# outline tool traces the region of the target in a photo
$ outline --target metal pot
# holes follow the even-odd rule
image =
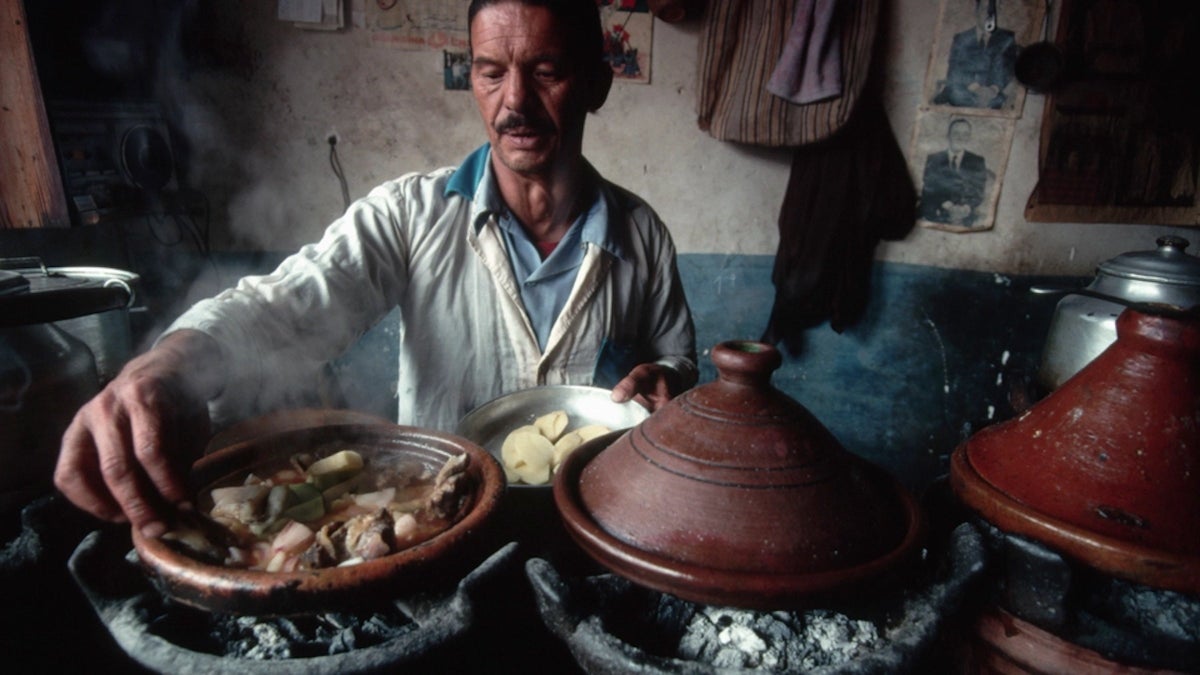
[[[1107,348],[1116,340],[1116,318],[1127,306],[1133,304],[1163,304],[1185,309],[1200,305],[1200,258],[1184,252],[1190,242],[1182,238],[1168,235],[1158,238],[1156,250],[1128,252],[1098,264],[1096,277],[1084,289],[1033,288],[1034,293],[1067,293],[1056,306],[1044,347],[1037,380],[1048,391],[1055,390]]]
[[[136,290],[140,283],[139,275],[127,271],[103,267],[47,267],[38,257],[0,259],[0,268],[21,274],[29,283],[30,297],[26,300],[31,306],[23,321],[27,323],[53,321],[57,327],[85,343],[92,352],[101,387],[112,380],[132,355],[134,346],[129,314],[138,299]]]
[[[94,357],[86,344],[55,325],[53,321],[71,319],[84,312],[101,311],[123,306],[128,301],[123,289],[115,288],[86,289],[70,295],[67,302],[48,302],[31,291],[29,280],[17,273],[0,270],[0,509],[7,511],[48,490],[62,433],[78,408],[100,390]]]

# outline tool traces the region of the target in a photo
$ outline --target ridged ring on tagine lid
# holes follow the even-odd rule
[[[568,456],[555,479],[555,501],[571,535],[592,558],[614,572],[645,586],[696,602],[759,609],[791,608],[827,600],[852,588],[857,594],[875,582],[894,580],[918,552],[924,536],[923,514],[912,496],[885,470],[847,451],[807,409],[769,384],[771,375],[783,362],[780,353],[768,344],[735,341],[721,343],[711,351],[719,379],[684,393],[634,428],[595,439]]]

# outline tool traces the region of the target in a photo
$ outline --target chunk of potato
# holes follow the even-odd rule
[[[545,436],[529,434],[516,434],[514,440],[514,452],[515,460],[512,467],[523,482],[534,485],[543,484],[549,481],[550,470],[553,454],[553,445]]]
[[[577,431],[573,431],[565,434],[554,444],[554,450],[552,460],[552,470],[557,471],[558,467],[566,456],[573,451],[583,443],[583,439]]]
[[[534,425],[542,435],[553,443],[558,440],[566,429],[569,422],[569,418],[566,412],[562,410],[557,410],[541,416],[534,420]]]
[[[557,472],[558,468],[568,455],[584,443],[611,430],[607,426],[597,425],[586,425],[563,435],[554,445],[554,453],[552,459],[552,472]]]
[[[536,436],[540,436],[540,431],[535,425],[527,425],[516,428],[506,436],[501,448],[501,457],[504,464],[511,467],[515,465],[517,461],[516,450],[516,441],[519,436],[523,434],[530,434]]]
[[[592,424],[583,426],[575,430],[575,433],[579,434],[582,439],[585,442],[609,432],[611,429],[606,426],[598,424]]]
[[[557,410],[538,417],[533,424],[519,427],[508,434],[501,447],[501,455],[506,477],[509,481],[537,485],[546,484],[566,456],[583,443],[610,431],[607,426],[596,424],[585,425],[568,432],[569,417],[565,411]]]

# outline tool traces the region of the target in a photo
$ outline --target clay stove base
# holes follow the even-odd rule
[[[579,665],[591,674],[713,675],[730,671],[703,662],[686,660],[672,655],[678,637],[669,626],[663,628],[661,618],[645,611],[645,598],[657,594],[611,573],[582,577],[563,575],[550,562],[535,558],[525,564],[543,620],[551,631],[569,647]],[[943,553],[929,555],[924,585],[914,582],[911,592],[897,593],[873,603],[869,613],[901,618],[890,622],[883,645],[842,664],[820,667],[819,672],[828,675],[858,675],[869,673],[931,672],[922,665],[933,659],[944,627],[967,601],[985,566],[985,551],[980,534],[970,524],[962,524],[953,532]],[[606,621],[620,626],[620,636],[606,628]],[[638,644],[623,636],[637,634]]]
[[[69,560],[71,574],[118,645],[135,661],[151,671],[176,675],[205,674],[253,675],[260,673],[364,673],[391,672],[398,668],[413,670],[452,668],[457,659],[470,651],[463,643],[472,623],[477,597],[484,582],[498,574],[514,560],[516,545],[511,543],[501,548],[460,581],[456,588],[431,591],[394,602],[411,620],[412,625],[394,637],[379,644],[338,654],[303,658],[255,660],[196,651],[174,643],[156,633],[152,625],[154,618],[172,610],[170,603],[159,595],[135,566],[123,558],[129,543],[99,530],[85,537]],[[196,612],[187,607],[181,611]]]

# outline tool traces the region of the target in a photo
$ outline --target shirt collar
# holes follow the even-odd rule
[[[499,216],[507,211],[492,172],[490,160],[490,144],[486,143],[470,154],[452,174],[445,187],[444,196],[448,197],[457,194],[473,201],[483,214]],[[624,258],[624,252],[614,229],[610,208],[611,196],[606,185],[589,163],[585,168],[592,173],[597,190],[596,199],[584,214],[580,237],[581,243],[591,243],[619,258]],[[487,217],[477,217],[475,221],[475,231],[482,229]]]

